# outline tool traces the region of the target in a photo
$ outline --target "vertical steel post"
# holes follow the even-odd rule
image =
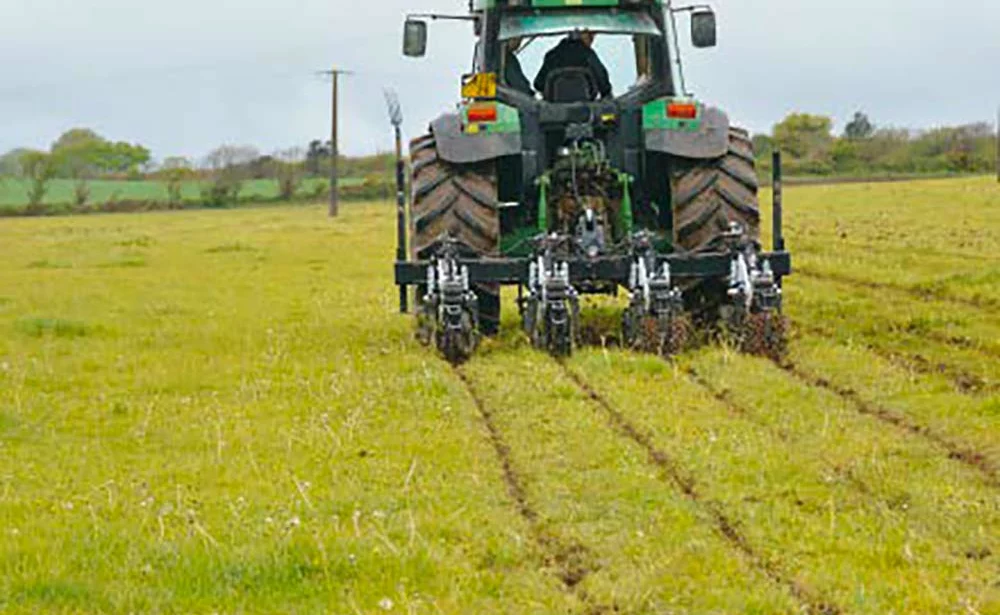
[[[396,125],[395,129],[396,171],[397,203],[397,252],[396,256],[397,262],[407,262],[407,232],[405,168],[405,164],[402,154],[402,138],[400,126]],[[400,313],[408,313],[408,294],[409,290],[406,285],[400,285],[399,291]]]
[[[396,263],[407,263],[407,213],[407,204],[405,170],[405,163],[402,150],[402,112],[397,95],[391,89],[385,89],[384,94],[388,108],[390,121],[394,129],[396,162],[396,194],[397,216],[397,240]],[[409,286],[402,283],[399,287],[399,296],[400,312],[404,314],[409,311]]]
[[[783,234],[783,188],[782,165],[782,156],[780,150],[774,150],[772,159],[773,173],[772,189],[773,194],[772,229],[773,249],[776,253],[785,251],[785,242]]]

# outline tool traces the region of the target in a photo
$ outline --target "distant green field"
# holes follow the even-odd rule
[[[167,199],[167,188],[165,182],[155,181],[113,181],[100,180],[90,182],[91,193],[89,203],[103,203],[112,199],[125,200],[161,201]],[[0,206],[22,206],[28,204],[29,180],[2,178],[0,182]],[[76,182],[72,180],[59,179],[51,182],[45,200],[45,204],[63,204],[73,202]],[[266,199],[276,197],[278,193],[277,183],[272,180],[253,180],[245,182],[241,197]],[[192,181],[185,184],[183,194],[185,199],[195,200],[199,198],[202,182]],[[310,179],[303,184],[302,192],[310,192],[317,183],[324,181],[319,179]],[[342,179],[342,185],[359,185],[363,180],[358,178]]]

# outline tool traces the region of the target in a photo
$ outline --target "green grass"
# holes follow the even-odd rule
[[[1000,613],[1000,493],[985,473],[958,459],[927,433],[977,452],[984,466],[1000,467],[1000,390],[999,311],[976,304],[1000,297],[990,281],[1000,274],[1000,188],[982,179],[898,184],[800,187],[787,191],[789,244],[806,273],[786,281],[788,312],[797,327],[789,358],[798,368],[922,428],[916,433],[859,411],[857,402],[803,381],[770,363],[711,346],[684,355],[675,364],[610,348],[584,349],[565,365],[608,401],[672,466],[659,465],[549,358],[531,350],[517,330],[513,305],[503,316],[507,330],[461,370],[482,407],[454,370],[412,340],[412,321],[397,314],[389,260],[393,253],[394,209],[387,204],[350,205],[332,222],[318,206],[4,221],[0,287],[0,612],[77,612],[532,613],[799,613],[811,603],[850,613]],[[480,409],[488,413],[508,461],[502,465]],[[974,390],[955,386],[955,370],[983,384]],[[615,321],[612,305],[601,304],[594,323]],[[896,359],[920,355],[922,371]],[[522,491],[520,505],[511,495],[511,474]]]
[[[89,182],[90,194],[89,203],[103,203],[114,199],[122,201],[166,201],[168,197],[166,183],[157,181],[119,181],[96,180]],[[27,180],[4,178],[0,182],[0,207],[14,207],[28,204],[28,192],[30,184]],[[43,203],[54,205],[71,203],[75,201],[75,188],[77,183],[73,180],[58,179],[51,181]],[[271,180],[252,180],[244,183],[240,196],[245,199],[269,199],[278,197],[278,184]],[[182,194],[185,200],[197,200],[201,198],[201,182],[191,181],[184,184]],[[302,191],[307,193],[324,180],[307,180],[303,186]],[[344,178],[342,185],[358,185],[363,181],[358,178]]]

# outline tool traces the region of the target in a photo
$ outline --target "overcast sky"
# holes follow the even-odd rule
[[[342,98],[342,149],[353,155],[388,149],[391,143],[381,91],[385,85],[400,91],[408,136],[419,134],[433,117],[454,105],[458,96],[458,77],[471,63],[471,27],[464,23],[432,23],[429,56],[422,60],[404,59],[400,52],[401,24],[405,11],[464,12],[464,0],[0,0],[0,152],[18,146],[47,147],[63,130],[76,126],[90,126],[111,139],[137,141],[152,148],[157,158],[178,154],[199,157],[220,143],[254,144],[266,152],[306,142],[329,132],[329,89],[313,72],[334,64],[357,72],[344,82]],[[723,106],[738,123],[763,132],[788,112],[798,110],[833,115],[840,128],[856,109],[865,109],[879,125],[918,127],[992,120],[1000,97],[1000,1],[972,0],[952,6],[929,0],[715,0],[720,32],[718,49],[684,51],[689,86],[700,98]]]

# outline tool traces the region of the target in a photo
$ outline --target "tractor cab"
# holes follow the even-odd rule
[[[582,168],[605,161],[616,173],[597,172],[616,185],[603,188],[621,197],[619,172],[631,177],[627,196],[654,221],[663,244],[672,230],[669,216],[655,214],[653,204],[664,205],[670,200],[661,181],[645,182],[643,141],[659,136],[665,126],[683,133],[715,132],[702,140],[718,155],[724,147],[724,117],[686,96],[680,64],[676,60],[679,40],[676,13],[691,12],[691,40],[696,48],[716,45],[716,15],[707,7],[674,9],[657,0],[476,0],[470,17],[453,17],[471,21],[478,40],[471,74],[462,78],[462,101],[456,118],[439,122],[434,132],[450,137],[437,143],[458,160],[470,162],[479,157],[467,150],[489,153],[490,158],[499,158],[500,173],[511,179],[502,183],[501,200],[526,205],[530,211],[505,215],[505,227],[540,227],[556,217],[540,215],[546,195],[539,191],[539,183],[552,183],[546,174],[571,154]],[[596,35],[595,47],[587,50],[601,67],[596,71],[581,61],[551,70],[543,66],[547,54],[567,40]],[[415,15],[408,17],[404,30],[404,54],[415,58],[425,54],[428,46],[428,20],[453,18],[439,15]],[[666,137],[673,142],[691,139],[689,133]],[[619,225],[618,238],[632,229]],[[683,153],[683,144],[673,148]]]
[[[425,333],[452,359],[469,355],[479,332],[489,335],[499,326],[500,285],[518,285],[522,323],[536,345],[564,355],[576,344],[578,295],[628,290],[633,300],[623,317],[623,340],[667,354],[679,350],[685,321],[728,322],[733,329],[776,332],[780,318],[780,280],[790,272],[790,260],[777,243],[773,254],[762,253],[755,159],[748,133],[732,127],[724,112],[688,95],[679,54],[678,16],[689,14],[693,47],[712,48],[717,41],[715,12],[703,5],[676,8],[669,0],[472,0],[470,15],[409,15],[404,26],[404,55],[417,58],[427,53],[429,20],[470,21],[477,39],[471,73],[462,77],[459,108],[432,121],[427,135],[411,143],[411,260],[397,267],[397,283],[416,286]]]

